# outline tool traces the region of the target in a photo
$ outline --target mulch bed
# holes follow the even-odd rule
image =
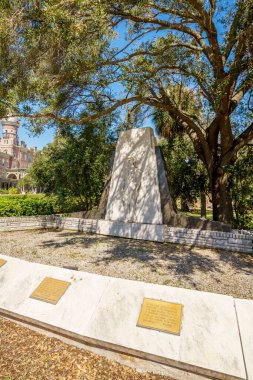
[[[79,348],[74,347],[54,338],[49,337],[31,330],[4,318],[0,317],[0,380],[173,380],[166,376],[156,375],[148,373],[140,373],[133,369],[118,363],[110,359],[95,354]]]

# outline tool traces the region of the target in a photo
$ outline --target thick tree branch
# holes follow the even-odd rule
[[[78,120],[73,118],[67,117],[63,117],[50,112],[40,113],[36,113],[32,114],[28,113],[21,113],[12,115],[10,116],[26,117],[31,119],[42,118],[48,119],[52,119],[58,122],[64,123],[68,123],[74,125],[80,125],[85,123],[89,121],[93,121],[99,119],[99,118],[110,114],[118,108],[126,104],[133,102],[139,101],[143,101],[143,98],[139,96],[134,96],[130,98],[127,98],[115,101],[115,104],[108,108],[102,111],[92,115],[88,115],[79,119]]]
[[[224,156],[223,155],[222,161],[222,165],[227,165],[231,162],[230,161],[240,149],[247,145],[252,139],[253,141],[253,122],[250,126],[235,139],[232,146]]]
[[[229,114],[232,114],[233,112],[236,108],[244,96],[252,87],[252,83],[247,83],[247,81],[245,81],[245,83],[240,86],[232,98],[230,103]]]
[[[206,139],[211,151],[212,157],[213,155],[214,160],[216,160],[217,156],[218,136],[219,134],[219,125],[217,117],[211,122],[211,123],[206,130]]]

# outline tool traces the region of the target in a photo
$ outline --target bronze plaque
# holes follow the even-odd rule
[[[180,335],[182,314],[183,304],[172,303],[153,299],[144,298],[141,310],[137,324],[137,326],[156,330],[178,335]]]
[[[60,299],[66,291],[69,286],[72,283],[52,278],[46,277],[33,292],[30,297],[38,300],[54,304],[57,304]]]
[[[7,261],[3,259],[0,259],[0,267],[1,267],[6,264]]]

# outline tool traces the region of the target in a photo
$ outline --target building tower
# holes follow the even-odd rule
[[[32,148],[28,147],[24,141],[19,142],[18,134],[19,124],[19,117],[8,117],[1,120],[2,128],[3,129],[2,138],[0,138],[0,187],[7,189],[10,187],[18,186],[17,185],[18,180],[24,177],[28,168],[32,164],[33,158],[37,151],[36,147]]]
[[[3,135],[2,136],[2,149],[5,145],[8,154],[13,154],[11,147],[12,149],[13,145],[19,146],[18,137],[19,119],[16,117],[8,117],[10,118],[3,119],[2,122]]]

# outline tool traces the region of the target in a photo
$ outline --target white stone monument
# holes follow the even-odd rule
[[[157,162],[155,148],[155,138],[152,128],[142,128],[140,129],[132,129],[121,133],[117,145],[113,168],[109,194],[107,205],[105,218],[106,220],[131,223],[162,224],[163,220],[157,168]]]

